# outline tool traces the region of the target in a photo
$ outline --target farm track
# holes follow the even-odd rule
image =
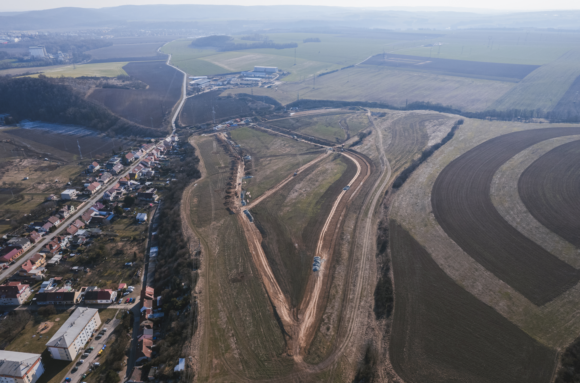
[[[579,128],[553,128],[511,133],[484,142],[451,162],[439,175],[433,187],[431,201],[435,217],[445,232],[468,254],[479,263],[523,295],[537,306],[543,305],[565,292],[580,280],[580,272],[559,259],[522,234],[508,223],[497,211],[491,202],[490,191],[492,178],[501,165],[521,151],[539,142],[555,137],[579,134]]]
[[[527,209],[538,222],[576,247],[580,249],[580,203],[578,185],[580,185],[580,173],[577,168],[580,161],[580,141],[573,141],[554,148],[539,158],[523,172],[518,182],[518,191],[522,201]]]

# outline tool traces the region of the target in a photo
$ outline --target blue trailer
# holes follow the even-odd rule
[[[251,214],[248,210],[244,210],[243,212],[247,217],[249,220],[249,221],[253,223],[254,220],[252,215]]]

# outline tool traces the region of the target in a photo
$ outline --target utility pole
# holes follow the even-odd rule
[[[294,63],[294,67],[296,64],[296,47],[295,50]]]
[[[79,151],[81,161],[83,159],[81,149],[80,144],[77,138],[77,143]]]

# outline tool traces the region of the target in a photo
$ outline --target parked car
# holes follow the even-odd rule
[[[81,357],[82,359],[86,359],[90,354],[88,353],[84,353]]]
[[[78,367],[76,366],[74,366],[71,371],[72,373],[76,373],[74,372],[78,371]]]
[[[100,340],[102,337],[102,335],[98,334],[100,335],[97,335],[95,339],[98,340]]]
[[[66,377],[64,381],[66,382],[70,382],[73,380],[69,377]]]
[[[79,366],[84,363],[84,360],[80,359],[82,360],[80,360],[75,364],[78,366]]]

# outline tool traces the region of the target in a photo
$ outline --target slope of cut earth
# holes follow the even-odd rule
[[[540,223],[580,249],[580,166],[580,140],[564,144],[553,149],[532,163],[522,174],[518,184],[519,193],[523,202],[529,211]]]
[[[399,375],[406,383],[453,383],[498,383],[548,383],[551,378],[557,353],[534,340],[494,310],[467,292],[447,275],[413,237],[393,220],[390,224],[391,247],[395,290],[395,307],[390,348],[392,364]]]
[[[507,222],[527,237],[531,239],[551,253],[558,257],[575,268],[580,269],[580,258],[578,254],[578,248],[539,222],[530,212],[521,199],[518,190],[518,183],[523,172],[539,158],[551,150],[565,143],[580,139],[580,136],[566,136],[543,141],[519,153],[504,164],[494,175],[490,192],[492,202],[498,211]]]
[[[181,96],[181,90],[183,82],[183,73],[161,61],[151,62],[132,62],[123,67],[128,75],[147,84],[148,88],[144,90],[122,89],[96,89],[90,94],[89,98],[102,104],[108,108],[114,113],[129,120],[148,127],[161,128],[164,120],[170,113]]]
[[[225,382],[276,378],[290,373],[293,368],[293,360],[285,355],[285,341],[268,297],[265,292],[257,270],[252,261],[252,257],[245,240],[242,228],[238,225],[236,216],[228,214],[223,204],[229,176],[230,160],[221,146],[217,144],[214,137],[194,137],[206,170],[205,175],[190,191],[192,228],[199,239],[204,253],[203,274],[204,285],[198,287],[203,294],[203,307],[199,310],[204,316],[205,330],[201,340],[199,359],[200,370],[196,373],[200,382]]]
[[[316,115],[293,118],[287,118],[269,121],[268,124],[273,126],[314,137],[320,138],[332,143],[342,143],[347,137],[346,125],[340,123],[347,117],[351,117],[351,114],[344,110],[339,111],[321,115]]]
[[[490,187],[493,176],[502,164],[521,151],[541,141],[558,136],[580,134],[580,128],[562,128],[558,129],[540,129],[514,133],[495,138],[479,145],[450,163],[439,175],[433,187],[432,198],[433,213],[444,231],[468,254],[478,262],[538,306],[545,304],[565,292],[580,280],[580,272],[551,254],[511,226],[497,211],[491,202]]]
[[[257,225],[260,229],[263,239],[262,245],[275,275],[284,293],[289,296],[291,304],[296,307],[302,299],[306,285],[306,281],[311,270],[313,256],[321,227],[336,197],[342,189],[354,175],[355,167],[351,162],[337,156],[339,158],[328,158],[315,168],[302,174],[257,206],[252,209]]]

